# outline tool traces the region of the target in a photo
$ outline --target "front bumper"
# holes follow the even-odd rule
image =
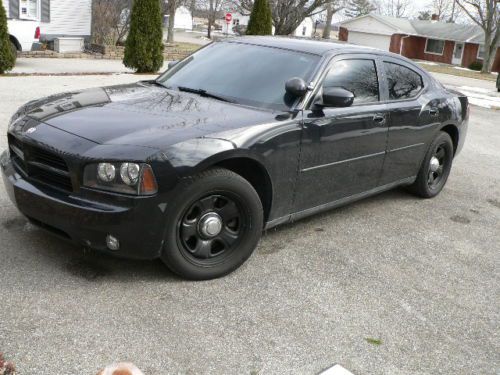
[[[163,211],[166,204],[158,204],[157,197],[131,197],[115,194],[95,193],[100,199],[91,199],[64,193],[50,187],[24,179],[15,169],[8,152],[6,150],[0,157],[0,165],[6,190],[11,200],[17,207],[22,214],[35,224],[79,245],[122,257],[138,259],[153,259],[159,257],[163,243],[165,215]],[[109,250],[106,245],[106,237],[109,233],[120,240],[120,249],[116,251]]]

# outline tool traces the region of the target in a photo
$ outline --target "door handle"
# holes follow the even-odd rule
[[[439,114],[439,110],[436,108],[430,108],[429,110],[429,114],[432,116],[437,116]]]
[[[377,115],[376,114],[373,118],[373,121],[377,123],[380,123],[381,124],[385,122],[385,116]]]

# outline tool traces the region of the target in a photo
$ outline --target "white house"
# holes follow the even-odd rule
[[[314,26],[314,22],[312,18],[307,16],[297,28],[294,33],[294,36],[299,37],[311,37],[313,36]]]
[[[235,34],[233,29],[237,26],[248,26],[248,24],[250,17],[249,15],[244,15],[237,12],[232,13],[232,22],[228,25],[225,23],[223,27],[223,32],[230,34]],[[314,27],[314,22],[312,18],[308,17],[309,18],[304,19],[297,29],[294,32],[293,36],[300,37],[310,37],[313,35]],[[272,30],[273,35],[275,29],[273,25]]]
[[[250,16],[248,15],[244,15],[238,12],[232,12],[232,19],[230,23],[228,24],[224,21],[222,32],[230,35],[234,35],[235,33],[234,28],[240,25],[244,26],[248,26],[248,24]]]
[[[188,30],[192,30],[193,26],[193,18],[191,13],[188,8],[184,6],[180,6],[180,7],[176,9],[174,23],[174,29]],[[164,24],[168,27],[169,20],[169,16],[165,14],[164,19]]]
[[[11,38],[17,39],[16,34],[19,35],[21,28],[26,27],[30,29],[30,34],[34,34],[31,30],[35,24],[40,27],[40,32],[41,40],[52,40],[57,37],[82,37],[86,39],[90,38],[91,32],[92,0],[1,0],[6,10]],[[18,39],[17,44],[23,44],[22,49],[26,50],[27,42],[22,43]]]

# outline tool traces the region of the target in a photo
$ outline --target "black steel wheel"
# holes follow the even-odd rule
[[[422,164],[416,180],[410,187],[411,191],[420,196],[426,198],[431,198],[439,194],[445,185],[451,170],[454,153],[453,144],[449,135],[445,132],[441,132],[431,144]]]
[[[246,218],[239,197],[227,192],[218,194],[212,194],[204,197],[198,200],[191,205],[179,221],[178,226],[178,240],[180,245],[186,256],[192,257],[192,260],[201,264],[213,264],[224,261],[238,247],[246,228]]]
[[[174,201],[166,213],[166,233],[161,258],[172,271],[185,278],[197,280],[211,279],[223,276],[235,270],[249,258],[257,245],[261,235],[263,226],[263,210],[259,196],[250,183],[240,176],[226,169],[213,168],[182,182],[176,192]]]

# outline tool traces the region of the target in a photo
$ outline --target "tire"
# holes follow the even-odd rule
[[[440,132],[431,144],[423,161],[415,182],[409,188],[410,191],[419,196],[425,198],[432,198],[438,195],[445,185],[451,170],[454,153],[453,143],[450,136],[444,132]],[[433,158],[437,159],[439,164],[438,166]]]
[[[182,182],[176,192],[174,201],[167,211],[165,238],[161,258],[168,268],[181,277],[193,280],[204,280],[217,278],[228,274],[238,268],[251,256],[261,237],[263,226],[263,208],[258,194],[249,182],[240,176],[226,169],[214,168],[201,173]]]

